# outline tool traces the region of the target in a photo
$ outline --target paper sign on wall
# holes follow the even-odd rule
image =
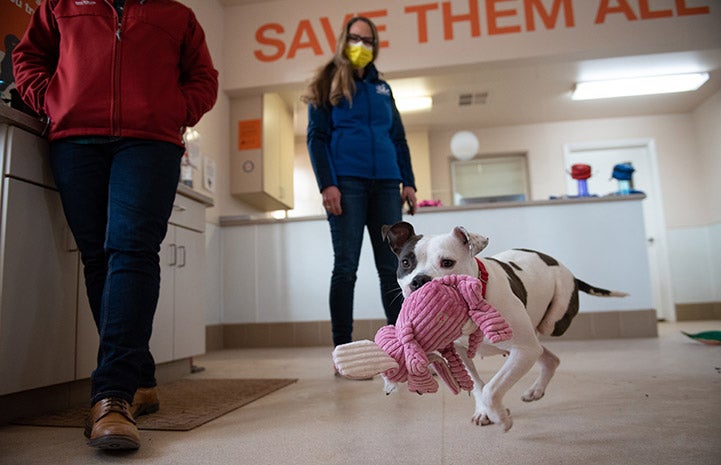
[[[204,183],[204,187],[207,191],[211,192],[215,192],[216,168],[215,161],[207,156],[203,156],[204,164],[203,175]]]
[[[243,150],[260,149],[262,145],[262,124],[261,119],[254,119],[252,120],[242,120],[238,122],[238,150]]]

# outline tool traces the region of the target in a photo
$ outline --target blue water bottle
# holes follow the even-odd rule
[[[631,195],[631,182],[633,173],[635,170],[631,164],[632,163],[622,163],[614,166],[612,174],[612,178],[616,179],[618,183],[617,195]]]

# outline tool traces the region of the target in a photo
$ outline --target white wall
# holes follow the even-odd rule
[[[213,223],[206,223],[205,240],[206,238],[206,274],[205,278],[206,286],[206,324],[209,325],[219,324],[223,322],[223,289],[221,277],[224,273],[223,268],[224,263],[222,259],[222,229],[217,225]]]
[[[406,135],[411,155],[411,161],[414,173],[417,191],[416,193],[418,201],[427,200],[432,200],[432,181],[429,142],[429,136],[427,131],[418,131],[408,130]]]
[[[690,114],[668,115],[559,122],[480,129],[474,131],[480,142],[479,153],[518,152],[528,152],[528,157],[532,200],[548,199],[552,195],[563,195],[566,190],[566,176],[563,153],[563,144],[641,138],[653,138],[656,142],[666,218],[669,225],[678,226],[698,223],[698,218],[705,216],[705,207],[697,201],[704,196],[704,187],[698,180],[698,164],[692,161],[698,157],[697,142],[693,128],[693,119]],[[443,195],[444,204],[450,203],[450,178],[448,158],[450,140],[454,131],[440,131],[431,133],[430,142],[433,190]]]
[[[709,228],[710,244],[710,259],[712,266],[712,273],[710,277],[712,283],[715,283],[715,289],[712,296],[712,300],[716,302],[721,301],[721,275],[721,223],[717,223]]]
[[[203,188],[203,165],[194,170],[193,179],[194,188],[198,191],[214,198],[215,206],[207,210],[206,217],[207,221],[217,223],[229,195],[228,159],[229,145],[229,100],[223,89],[225,88],[225,69],[223,57],[224,43],[223,31],[224,27],[224,7],[216,0],[180,0],[184,4],[192,9],[203,28],[215,68],[219,71],[219,92],[217,102],[211,111],[207,113],[195,127],[201,136],[201,154],[212,159],[216,166],[216,184],[214,193]]]
[[[721,222],[721,183],[719,179],[721,175],[721,92],[718,92],[695,110],[692,115],[695,136],[698,141],[698,162],[696,166],[698,174],[705,188],[704,197],[707,203],[706,210],[707,217],[703,221],[709,224]]]
[[[709,227],[677,228],[670,230],[668,234],[669,250],[674,298],[677,303],[692,303],[715,302],[721,301],[721,267],[721,222]]]
[[[674,210],[696,210],[696,214],[687,223],[668,224],[669,253],[673,278],[674,294],[677,303],[721,302],[721,183],[719,179],[721,175],[721,91],[705,102],[691,114],[695,139],[697,143],[695,149],[676,154],[676,158],[691,174],[686,177],[687,182],[680,185],[678,189],[692,189],[694,184],[700,187],[699,195],[688,203],[680,202],[673,206]]]

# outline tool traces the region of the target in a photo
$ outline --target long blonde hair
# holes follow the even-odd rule
[[[364,21],[371,29],[373,37],[373,63],[378,56],[379,46],[378,32],[376,27],[370,19],[362,16],[355,16],[344,25],[337,39],[335,54],[331,60],[319,69],[311,80],[306,93],[300,98],[304,103],[311,104],[315,107],[322,106],[336,106],[344,96],[352,105],[352,97],[356,89],[353,74],[354,70],[350,62],[344,53],[350,28],[356,21]]]

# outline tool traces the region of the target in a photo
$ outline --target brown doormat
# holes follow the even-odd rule
[[[160,410],[156,413],[139,417],[136,422],[139,429],[154,430],[187,431],[210,421],[297,381],[297,379],[182,379],[168,383],[159,385]],[[12,423],[23,425],[62,427],[84,427],[89,407],[85,404],[73,407],[57,412],[32,417],[16,419]]]

